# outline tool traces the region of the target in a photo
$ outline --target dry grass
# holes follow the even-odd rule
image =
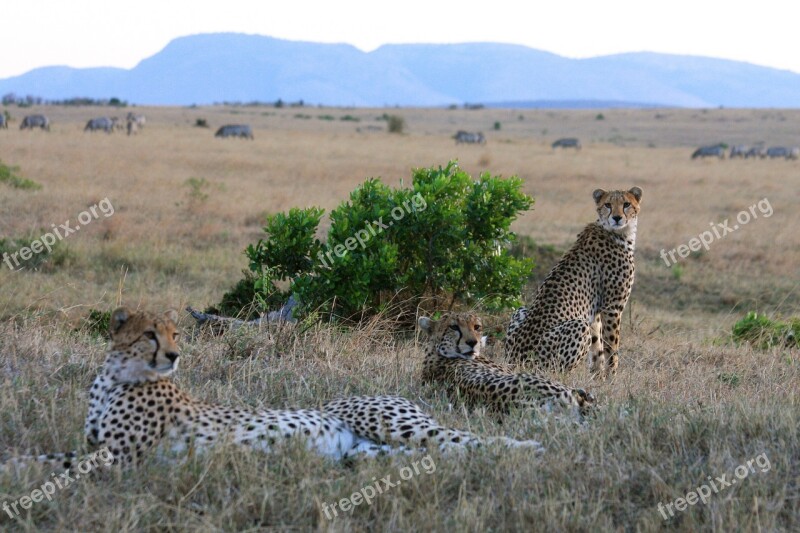
[[[0,187],[0,237],[41,234],[108,196],[116,214],[97,220],[64,240],[67,260],[42,272],[12,272],[0,264],[0,368],[0,449],[13,453],[67,450],[81,445],[87,388],[102,360],[103,342],[71,329],[90,308],[110,308],[118,302],[155,308],[214,304],[247,265],[241,249],[258,238],[264,214],[311,204],[331,209],[367,176],[380,176],[393,186],[410,179],[410,169],[458,159],[466,171],[523,176],[536,208],[516,223],[517,231],[563,250],[592,216],[591,190],[641,185],[644,195],[637,254],[639,273],[623,328],[621,373],[609,383],[595,383],[581,370],[562,379],[589,389],[601,400],[601,412],[585,427],[520,411],[501,422],[482,412],[469,413],[417,381],[422,349],[412,338],[385,334],[378,324],[347,332],[323,324],[305,332],[187,339],[178,383],[204,399],[249,406],[310,406],[340,394],[399,393],[420,402],[445,423],[483,433],[540,439],[549,451],[541,458],[489,449],[454,458],[432,453],[437,471],[418,476],[331,522],[321,508],[401,469],[416,458],[383,459],[346,466],[330,464],[295,447],[267,457],[226,450],[173,467],[153,461],[134,473],[81,481],[14,522],[0,512],[0,528],[94,530],[198,529],[465,530],[652,530],[675,526],[683,530],[797,530],[800,515],[798,409],[800,369],[797,350],[756,351],[720,341],[746,310],[798,315],[800,163],[783,161],[689,161],[694,145],[714,142],[800,144],[800,111],[603,110],[604,120],[595,120],[597,111],[413,110],[216,108],[142,109],[149,121],[136,137],[81,133],[86,120],[107,110],[82,108],[44,109],[54,123],[52,133],[0,130],[0,160],[44,186],[39,192]],[[755,220],[670,269],[659,258],[661,248],[671,249],[764,198],[770,199],[774,216]],[[656,506],[667,503],[764,452],[772,466],[664,523]],[[50,472],[30,472],[18,478],[0,474],[0,502],[15,500],[40,485]],[[215,127],[238,121],[252,124],[256,141],[213,139]],[[449,136],[459,129],[485,132],[487,146],[456,145]],[[563,135],[581,137],[584,150],[552,153],[548,143]],[[406,134],[389,135],[379,117],[385,112],[405,117]],[[206,179],[205,198],[192,192],[189,178]],[[207,118],[212,130],[191,127],[197,118]],[[494,316],[488,320],[501,326],[508,316]],[[337,120],[345,114],[360,118],[359,122]]]

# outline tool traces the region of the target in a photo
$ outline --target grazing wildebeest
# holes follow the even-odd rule
[[[736,145],[732,146],[729,154],[729,159],[740,158],[746,158],[747,154],[749,150],[749,147],[742,145]]]
[[[249,125],[224,125],[219,128],[215,134],[215,137],[219,137],[224,138],[233,136],[236,137],[255,139]]]
[[[0,113],[0,128],[7,129],[8,129],[8,125],[5,113]]]
[[[126,125],[127,135],[129,136],[138,132],[138,128],[137,123],[135,120],[128,119]]]
[[[39,114],[36,115],[29,115],[25,116],[20,126],[20,130],[28,128],[33,129],[38,127],[49,132],[50,128],[50,124],[49,120],[46,116]]]
[[[577,138],[561,138],[552,143],[552,149],[561,148],[574,148],[577,150],[581,150],[581,144]]]
[[[485,144],[486,140],[482,132],[476,132],[476,133],[459,130],[454,136],[456,144],[464,143],[473,144]]]
[[[788,158],[790,152],[789,148],[780,146],[782,147],[769,147],[767,150],[767,157],[772,158]]]
[[[104,131],[107,133],[112,133],[115,129],[117,118],[101,117],[97,117],[99,118],[90,119],[85,126],[84,131],[92,131],[92,132],[100,130]]]
[[[695,159],[699,157],[703,158],[708,157],[717,157],[720,159],[724,159],[725,155],[725,147],[720,144],[718,145],[708,146],[704,146],[699,148],[692,154],[691,158]]]
[[[753,158],[759,158],[764,159],[767,155],[767,151],[765,147],[761,145],[752,147],[746,152],[745,157],[746,159]]]

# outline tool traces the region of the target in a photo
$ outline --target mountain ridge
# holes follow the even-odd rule
[[[401,106],[442,106],[469,102],[497,106],[515,102],[618,102],[638,106],[712,107],[800,107],[800,74],[731,60],[648,52],[635,52],[578,59],[572,59],[520,45],[497,43],[419,44],[388,44],[366,53],[349,44],[326,44],[237,33],[208,33],[175,38],[160,51],[129,69],[110,67],[78,68],[51,66],[38,68],[18,76],[0,79],[0,94],[35,95],[52,101],[77,97],[107,98],[115,97],[141,105],[182,105],[258,101],[303,101],[313,104],[368,107]]]

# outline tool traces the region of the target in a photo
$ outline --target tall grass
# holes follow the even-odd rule
[[[263,215],[315,204],[330,210],[367,176],[380,176],[393,187],[410,178],[410,168],[441,164],[455,157],[468,173],[520,174],[537,206],[515,224],[514,231],[561,250],[571,245],[583,225],[593,219],[592,189],[640,186],[644,190],[637,242],[637,278],[623,324],[620,374],[608,382],[592,382],[584,370],[558,378],[591,391],[600,401],[599,414],[585,425],[518,411],[501,422],[481,410],[470,412],[417,379],[423,353],[411,334],[389,335],[380,324],[344,331],[322,324],[302,332],[185,339],[178,384],[200,398],[236,405],[310,407],[339,395],[397,393],[419,402],[445,424],[478,432],[539,439],[549,450],[541,458],[489,449],[448,457],[432,451],[436,472],[419,476],[329,522],[321,508],[387,475],[395,476],[414,456],[362,461],[351,465],[331,464],[296,447],[266,456],[227,449],[177,465],[151,461],[135,472],[82,480],[13,522],[0,510],[0,530],[280,529],[365,530],[661,530],[798,530],[798,398],[800,365],[797,349],[783,345],[764,350],[728,342],[733,324],[751,309],[786,317],[800,315],[800,240],[797,184],[800,164],[789,161],[690,161],[691,150],[707,139],[787,145],[800,136],[800,110],[603,110],[604,121],[595,120],[598,111],[480,110],[403,110],[404,136],[359,133],[361,123],[374,123],[384,110],[347,110],[360,121],[296,120],[289,108],[267,116],[241,107],[236,120],[252,124],[257,140],[247,143],[218,142],[212,131],[230,120],[230,108],[146,109],[148,127],[136,136],[81,134],[91,108],[47,108],[54,127],[48,135],[1,134],[0,159],[19,165],[42,188],[37,193],[0,186],[0,238],[28,234],[32,228],[51,228],[107,196],[117,210],[64,239],[71,261],[37,272],[15,272],[0,266],[0,460],[17,453],[71,450],[82,445],[87,389],[103,359],[101,338],[80,330],[91,310],[107,310],[120,302],[155,309],[215,304],[246,267],[243,248],[260,237]],[[658,256],[767,196],[775,211],[714,242],[708,252],[682,259],[677,277]],[[657,509],[763,453],[772,465],[665,522]],[[50,472],[30,471],[18,477],[0,473],[0,502],[17,500],[50,477]],[[497,120],[504,125],[483,148],[453,144],[455,130],[482,131]],[[560,136],[579,136],[584,147],[580,153],[552,153],[549,143]],[[191,178],[200,176],[216,186],[202,189],[205,199],[192,202]],[[487,317],[487,326],[503,328],[509,313]],[[208,121],[210,131],[192,126],[200,116]]]

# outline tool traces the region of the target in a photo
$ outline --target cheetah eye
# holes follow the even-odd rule
[[[625,202],[623,205],[624,209],[626,209],[630,207],[632,205],[628,202]]]
[[[173,340],[178,341],[180,337],[180,333],[178,332],[174,332],[173,335]]]
[[[451,330],[458,331],[460,331],[460,329],[458,325],[454,324],[449,326]]]
[[[605,208],[609,209],[613,208],[612,207],[610,203],[606,203],[604,206]]]
[[[480,330],[481,332],[481,325],[477,324],[474,326],[474,330],[479,332]]]
[[[156,334],[152,331],[145,331],[142,335],[150,340],[156,340]]]

